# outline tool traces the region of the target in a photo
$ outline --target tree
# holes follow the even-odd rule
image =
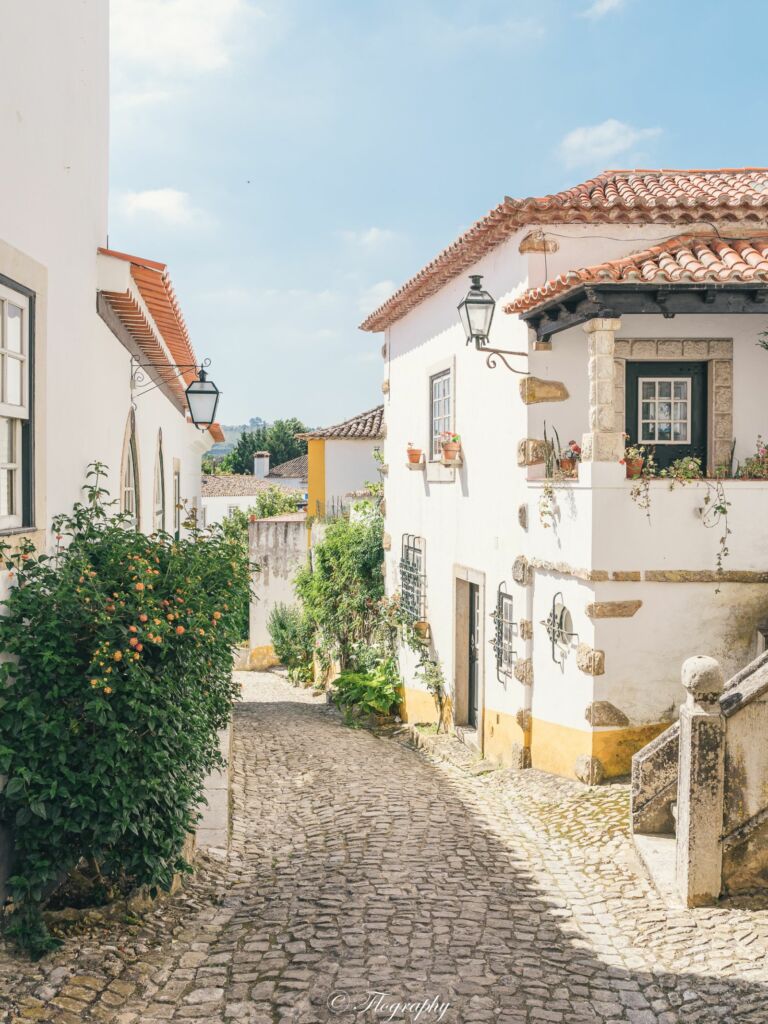
[[[306,426],[296,418],[278,420],[268,427],[262,426],[253,431],[244,431],[238,440],[233,450],[221,461],[222,472],[248,475],[253,473],[253,456],[258,451],[269,451],[271,465],[276,466],[306,453],[307,449],[307,441],[296,438],[295,434],[306,432]]]

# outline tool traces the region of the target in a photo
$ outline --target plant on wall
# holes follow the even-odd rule
[[[544,529],[554,525],[556,520],[556,502],[554,486],[555,482],[562,482],[572,475],[570,469],[567,473],[560,467],[565,455],[557,429],[553,427],[553,439],[548,436],[546,420],[543,427],[544,438],[544,483],[538,504],[539,518]],[[569,445],[570,458],[574,464],[581,459],[581,449],[573,440]]]

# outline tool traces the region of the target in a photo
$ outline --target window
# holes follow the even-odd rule
[[[502,682],[513,675],[516,653],[514,649],[514,643],[515,625],[513,615],[513,597],[505,589],[505,584],[500,584],[497,594],[497,604],[493,616],[495,631],[492,643],[496,660],[497,678]]]
[[[177,540],[180,539],[181,525],[182,499],[181,496],[181,481],[180,467],[178,460],[174,460],[173,483],[174,519],[174,533]]]
[[[653,442],[657,444],[690,444],[691,432],[691,378],[677,378],[640,378],[639,383],[639,437],[641,442]]]
[[[452,392],[451,370],[446,370],[430,377],[430,409],[431,437],[430,458],[434,460],[439,458],[441,453],[441,434],[451,431],[452,421]]]
[[[229,505],[227,508],[227,516],[230,517],[237,511],[238,507],[237,505]]]
[[[400,569],[401,604],[402,609],[407,618],[414,622],[426,620],[426,602],[424,564],[425,566],[425,539],[413,535],[404,534],[402,538]]]
[[[136,529],[139,529],[140,515],[140,506],[138,458],[134,415],[132,411],[129,418],[124,449],[121,479],[121,503],[122,511],[129,514],[131,521]]]
[[[155,465],[153,512],[153,526],[155,533],[165,530],[165,484],[162,433],[161,430],[158,435],[158,444]]]
[[[30,413],[31,404],[30,343],[31,298],[0,283],[0,529],[12,529],[31,525],[31,456]]]

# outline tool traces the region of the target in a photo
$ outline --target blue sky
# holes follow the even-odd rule
[[[608,167],[712,167],[767,164],[765,121],[766,77],[764,54],[768,7],[760,0],[727,5],[715,0],[430,0],[112,0],[112,126],[110,246],[167,262],[198,353],[212,358],[211,374],[224,392],[219,416],[228,423],[296,416],[313,426],[338,421],[381,401],[380,337],[357,331],[361,318],[475,220],[507,196],[542,194],[572,185]]]

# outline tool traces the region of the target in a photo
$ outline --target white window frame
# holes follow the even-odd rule
[[[155,467],[153,503],[153,528],[155,532],[165,531],[166,512],[164,455],[163,450],[162,432],[159,430]]]
[[[135,419],[132,412],[129,418],[124,445],[123,458],[121,467],[120,488],[121,510],[130,514],[134,526],[138,531],[140,524],[140,484],[139,461],[136,433]]]
[[[173,492],[174,514],[174,534],[177,540],[180,539],[182,520],[182,510],[181,506],[182,502],[181,491],[181,473],[180,460],[174,458],[173,467]]]
[[[445,432],[452,432],[454,420],[455,386],[454,370],[452,363],[432,371],[429,376],[429,441],[430,461],[437,461],[441,460],[442,446],[440,439],[440,435]],[[435,398],[435,385],[441,381],[447,381],[447,392]],[[447,403],[447,407],[436,412],[436,402],[442,402]]]
[[[0,514],[0,531],[18,530],[24,526],[23,492],[23,479],[25,468],[23,464],[22,425],[30,416],[29,398],[30,394],[30,336],[29,332],[30,302],[28,296],[0,283],[0,418],[9,420],[11,439],[11,456],[8,461],[0,463],[0,472],[11,474],[11,502],[12,513]],[[21,404],[12,404],[6,401],[7,369],[10,360],[21,365]],[[21,311],[21,328],[20,351],[8,349],[8,305],[13,305]]]
[[[639,444],[678,446],[692,444],[692,378],[680,376],[674,377],[657,377],[638,377],[638,430],[637,435]],[[671,387],[669,400],[671,414],[669,420],[665,419],[660,422],[670,422],[670,440],[652,439],[644,439],[643,425],[647,423],[654,423],[654,433],[658,436],[658,425],[660,421],[658,414],[658,402],[668,400],[659,398],[659,385],[663,383],[670,383]],[[687,407],[687,416],[685,420],[674,417],[674,404],[683,400],[674,398],[674,383],[685,383],[687,387],[687,396],[685,400]],[[652,420],[643,417],[643,401],[653,401],[657,412]],[[674,439],[674,426],[680,423],[686,423],[686,440]],[[647,383],[653,383],[655,387],[655,395],[654,399],[643,398],[643,386]]]

